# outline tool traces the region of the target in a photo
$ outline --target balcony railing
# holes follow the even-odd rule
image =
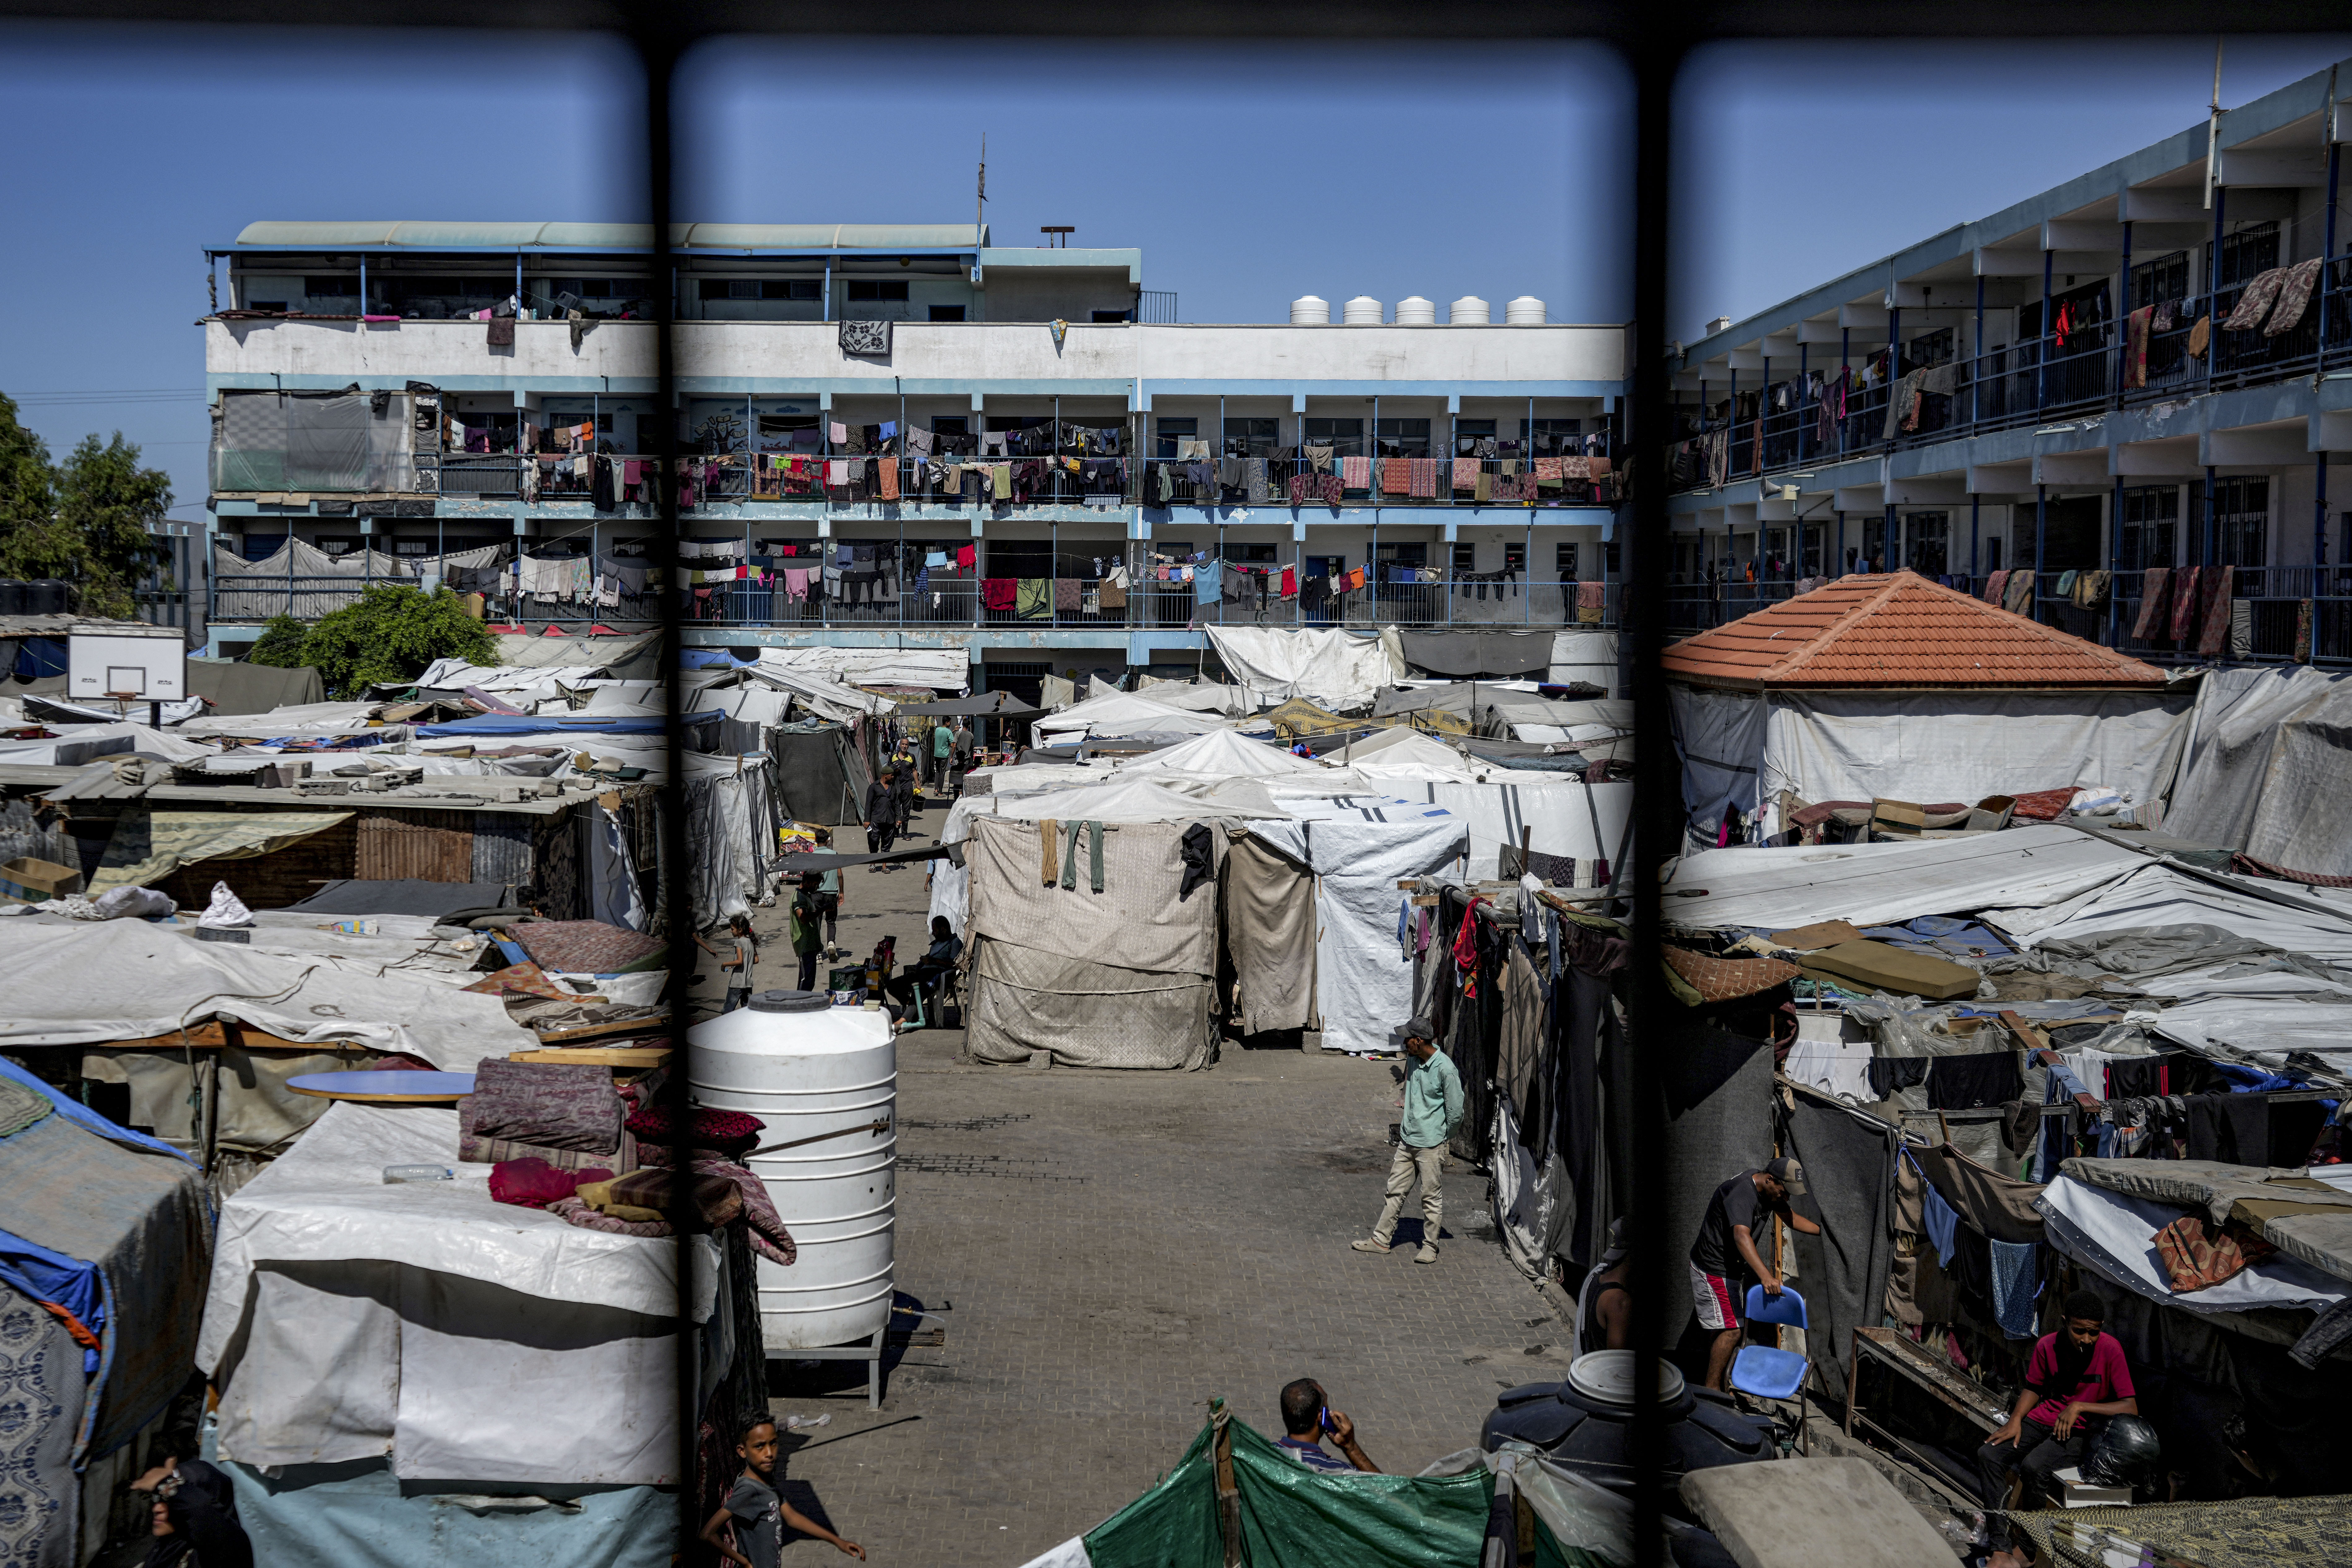
[[[2143,346],[2134,339],[2128,316],[1998,346],[1888,382],[1840,381],[1840,366],[1823,369],[1818,392],[1808,376],[1767,383],[1760,413],[1729,420],[1710,414],[1685,427],[1673,455],[1675,489],[1706,488],[1734,480],[2107,409],[2162,402],[2189,394],[2288,381],[2352,366],[2352,257],[2327,264],[2294,325],[2272,337],[2260,323],[2234,332],[2222,326],[2237,308],[2251,280],[2223,287],[2216,298],[2177,300],[2161,331],[2151,316]],[[2189,352],[2197,323],[2210,315],[2209,342],[2198,355]],[[1888,402],[1900,395],[1901,404],[1890,423]]]

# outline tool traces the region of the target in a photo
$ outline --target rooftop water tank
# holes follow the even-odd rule
[[[1290,324],[1328,324],[1330,319],[1329,303],[1319,297],[1309,295],[1294,299],[1290,308]]]
[[[1545,304],[1538,298],[1529,296],[1521,296],[1510,300],[1506,307],[1506,323],[1512,325],[1527,325],[1546,324],[1548,318]]]
[[[1555,1463],[1623,1496],[1635,1485],[1631,1444],[1634,1409],[1633,1351],[1591,1352],[1571,1363],[1567,1381],[1523,1385],[1504,1392],[1482,1428],[1481,1447],[1491,1453],[1507,1437],[1531,1443]],[[1672,1364],[1660,1364],[1658,1398],[1664,1416],[1664,1469],[1654,1477],[1659,1502],[1671,1513],[1685,1514],[1677,1491],[1682,1476],[1696,1469],[1769,1459],[1776,1455],[1769,1422],[1739,1411],[1728,1397],[1703,1386],[1688,1386]]]
[[[1394,319],[1396,324],[1435,324],[1435,307],[1433,301],[1420,296],[1410,296],[1400,301],[1396,308]]]
[[[26,585],[19,580],[0,580],[0,615],[16,616],[26,613]]]
[[[1491,324],[1491,318],[1489,303],[1479,297],[1466,296],[1454,301],[1449,309],[1449,321],[1453,324]]]
[[[689,1091],[698,1105],[749,1113],[765,1123],[760,1145],[799,1144],[750,1159],[797,1245],[797,1260],[790,1269],[760,1259],[757,1283],[765,1344],[772,1353],[842,1344],[869,1337],[889,1321],[895,1281],[895,1044],[887,1013],[832,1006],[824,994],[779,989],[756,994],[746,1006],[699,1024],[689,1031]]]
[[[1381,301],[1366,296],[1360,296],[1348,300],[1344,307],[1343,324],[1353,325],[1383,324],[1384,308]]]

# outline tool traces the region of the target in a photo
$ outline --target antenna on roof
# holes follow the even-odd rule
[[[2212,92],[2209,106],[2208,146],[2204,187],[2204,207],[2209,211],[2214,206],[2219,173],[2219,130],[2221,114],[2220,100],[2224,40],[2217,36]]]
[[[982,232],[984,228],[985,179],[985,132],[981,138],[981,155],[978,166],[975,246],[982,242]]]

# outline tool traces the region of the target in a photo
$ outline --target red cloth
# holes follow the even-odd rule
[[[2152,1235],[2151,1242],[2169,1273],[2171,1289],[2179,1294],[2217,1286],[2277,1250],[2273,1245],[2241,1226],[2229,1226],[2209,1234],[2200,1218],[2188,1214]]]
[[[2128,1367],[2118,1342],[2111,1335],[2100,1333],[2077,1388],[2061,1397],[2045,1398],[2030,1412],[2026,1418],[2046,1427],[2053,1427],[2066,1402],[2107,1403],[2136,1396]],[[2030,1361],[2026,1381],[2030,1386],[2046,1387],[2057,1371],[2056,1333],[2043,1336],[2036,1345]]]
[[[959,570],[971,570],[974,567],[976,559],[976,548],[969,545],[958,549],[955,557],[956,566]]]
[[[2072,787],[2023,793],[2014,796],[2013,818],[2034,821],[2056,821],[2064,814],[2076,791]]]
[[[2221,654],[2227,646],[2231,622],[2231,593],[2235,568],[2225,566],[2206,569],[2200,576],[2200,625],[2196,653],[2208,658]]]
[[[2170,637],[2177,643],[2186,643],[2194,626],[2200,577],[2207,569],[2185,567],[2176,575],[2173,585],[2173,605],[2170,621]]]
[[[580,1185],[614,1179],[612,1171],[593,1167],[575,1171],[561,1169],[536,1156],[495,1163],[489,1176],[489,1193],[496,1202],[542,1209],[562,1199],[571,1197]]]
[[[1452,948],[1452,954],[1458,971],[1464,975],[1465,982],[1464,995],[1468,997],[1476,996],[1477,947],[1475,931],[1475,910],[1489,901],[1482,896],[1473,896],[1465,911]]]
[[[1011,612],[1014,607],[1017,591],[1016,580],[1003,578],[982,580],[982,596],[984,608],[992,611]]]
[[[696,1107],[691,1113],[688,1126],[689,1144],[697,1148],[725,1149],[733,1145],[751,1145],[765,1124],[761,1119],[745,1113]],[[670,1106],[656,1103],[634,1112],[625,1124],[628,1130],[647,1144],[667,1144],[672,1141],[675,1124]]]
[[[1295,598],[1297,594],[1297,580],[1295,569],[1286,568],[1280,572],[1279,586],[1280,598],[1288,599]]]

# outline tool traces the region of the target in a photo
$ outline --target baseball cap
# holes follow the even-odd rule
[[[1771,1160],[1764,1168],[1765,1173],[1781,1184],[1791,1197],[1806,1196],[1807,1188],[1801,1164],[1796,1159],[1784,1157]]]

